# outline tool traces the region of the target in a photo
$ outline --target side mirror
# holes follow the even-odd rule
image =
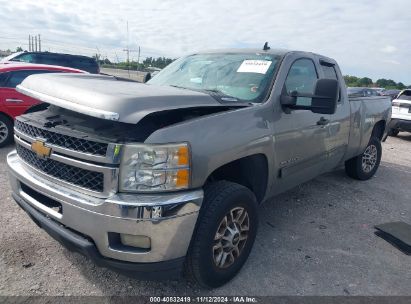
[[[282,94],[280,98],[281,104],[282,105],[286,107],[292,107],[296,106],[297,102],[298,92],[296,91],[294,91],[289,94]]]
[[[337,103],[339,90],[339,84],[337,80],[333,79],[319,79],[316,83],[314,95],[310,94],[302,94],[294,91],[289,94],[282,94],[280,100],[282,106],[286,108],[293,109],[297,109],[310,110],[314,113],[325,114],[334,114],[336,110]],[[311,98],[311,105],[297,105],[298,97],[302,97]]]
[[[339,91],[339,85],[337,80],[333,79],[319,79],[316,84],[314,96],[313,95],[312,100],[311,109],[313,113],[328,114],[334,114],[336,110],[337,103]]]

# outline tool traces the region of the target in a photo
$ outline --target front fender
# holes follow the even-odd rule
[[[201,117],[193,120],[187,121],[158,130],[153,133],[146,139],[146,143],[155,143],[188,142],[190,146],[192,159],[191,184],[192,188],[202,187],[212,172],[224,165],[240,158],[256,154],[262,154],[266,156],[268,164],[268,174],[269,172],[268,188],[272,183],[271,177],[273,176],[271,169],[274,163],[273,140],[271,128],[272,110],[266,105],[257,105],[248,107]]]

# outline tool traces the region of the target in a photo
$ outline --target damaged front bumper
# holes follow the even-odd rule
[[[14,198],[21,208],[25,210],[38,225],[68,248],[82,253],[92,259],[99,265],[136,275],[143,273],[146,278],[163,274],[169,276],[180,272],[193,232],[203,198],[203,190],[198,190],[164,194],[149,195],[131,194],[117,194],[106,199],[86,195],[56,184],[42,177],[20,159],[14,150],[7,157],[10,179]],[[129,238],[142,237],[148,241],[149,246],[138,247],[124,242],[125,237]]]

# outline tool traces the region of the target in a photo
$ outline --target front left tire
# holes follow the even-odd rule
[[[205,196],[196,227],[190,246],[186,261],[186,274],[188,278],[207,288],[214,288],[222,286],[233,278],[240,270],[246,261],[250,253],[256,236],[258,224],[258,205],[254,193],[247,188],[238,184],[226,181],[217,181],[205,187]]]

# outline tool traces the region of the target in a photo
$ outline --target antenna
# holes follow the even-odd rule
[[[265,42],[264,47],[263,45],[263,50],[266,51],[270,49],[269,45],[268,47],[268,42]]]

